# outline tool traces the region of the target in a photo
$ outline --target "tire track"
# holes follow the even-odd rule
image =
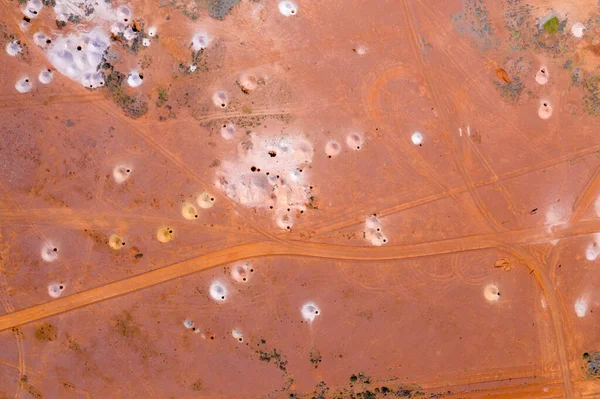
[[[585,157],[600,151],[600,146],[597,146],[584,149],[539,163],[535,165],[522,168],[506,173],[499,175],[498,178],[492,178],[480,181],[474,184],[476,188],[481,188],[493,184],[519,177],[568,162]],[[385,216],[411,209],[423,205],[427,204],[449,197],[451,194],[444,190],[443,192],[425,197],[412,201],[406,203],[400,204],[378,211],[378,215]],[[361,212],[359,217],[360,221],[349,221],[345,220],[337,223],[327,225],[316,230],[318,232],[313,236],[318,236],[331,231],[358,225],[363,223],[362,216],[365,212]],[[468,188],[464,187],[450,189],[454,194],[458,194],[466,192]],[[393,200],[396,197],[388,197]]]
[[[280,256],[294,256],[344,260],[367,261],[395,260],[477,250],[496,247],[502,245],[516,253],[520,253],[513,246],[517,244],[525,244],[533,242],[550,241],[560,238],[577,236],[600,230],[600,220],[579,223],[579,226],[558,225],[550,233],[545,226],[536,228],[510,232],[493,233],[448,240],[402,246],[376,247],[348,247],[306,242],[292,242],[283,244],[272,242],[263,242],[252,244],[245,244],[217,251],[135,276],[18,311],[0,316],[0,331],[66,312],[123,295],[218,266],[223,264],[257,257]]]
[[[105,96],[91,95],[87,94],[83,95],[74,94],[70,95],[65,95],[49,94],[43,95],[37,92],[34,97],[28,97],[24,99],[22,94],[13,98],[3,98],[4,96],[0,97],[0,111],[26,108],[29,109],[42,106],[50,106],[76,104],[80,104],[100,102],[106,100]],[[55,97],[61,100],[54,101]]]
[[[6,269],[4,261],[9,258],[10,247],[3,237],[2,232],[2,225],[0,225],[0,243],[1,247],[0,256],[0,300],[5,311],[9,314],[15,311],[8,294],[8,282],[6,278]],[[20,399],[23,389],[21,381],[25,375],[26,369],[22,332],[16,328],[13,332],[16,342],[18,358],[19,378],[17,382],[17,389],[14,398]],[[13,209],[23,209],[20,204],[15,201],[0,181],[0,191],[4,192],[9,203],[12,202]],[[40,240],[47,245],[47,240],[38,227],[31,224],[32,228]],[[62,260],[58,263],[62,265]]]
[[[575,202],[573,206],[573,211],[570,217],[569,222],[575,223],[581,219],[584,215],[587,210],[592,206],[598,197],[600,193],[600,166],[595,172],[593,177],[586,186],[582,192],[578,197]]]
[[[0,225],[0,243],[1,247],[0,254],[0,302],[6,313],[10,314],[15,311],[11,303],[8,293],[8,284],[6,278],[6,274],[5,259],[8,259],[9,245],[4,240],[2,234],[2,225]],[[19,399],[23,390],[20,382],[26,371],[23,345],[21,333],[19,329],[15,329],[12,334],[15,336],[18,359],[18,377],[16,385],[17,389],[14,396],[15,399]]]
[[[503,184],[499,184],[500,182],[500,178],[497,174],[492,168],[488,161],[475,145],[473,144],[471,140],[467,140],[467,147],[473,151],[479,159],[484,166],[487,171],[492,177],[493,183],[490,184],[495,187],[501,193],[505,200],[508,206],[508,210],[515,216],[517,216],[517,210],[511,198],[510,194]],[[474,187],[478,188],[476,182]]]
[[[446,130],[442,128],[440,132],[450,151],[454,164],[461,174],[464,180],[470,196],[473,201],[478,212],[469,212],[470,206],[465,209],[473,219],[477,220],[481,224],[487,226],[488,230],[501,230],[502,228],[495,220],[483,202],[477,194],[475,190],[473,182],[466,170],[463,162],[460,161],[448,132],[451,125],[450,118],[441,103],[435,86],[422,57],[419,48],[419,40],[407,0],[403,0],[402,4],[404,12],[404,19],[409,31],[410,39],[409,41],[425,82],[428,87],[431,94],[431,98],[437,110],[439,110],[443,123],[449,128]]]
[[[303,112],[318,109],[340,105],[336,102],[324,102],[319,104],[303,105],[288,107],[293,104],[281,104],[279,109],[273,110],[271,109],[274,107],[252,110],[252,113],[246,113],[239,111],[233,111],[222,113],[210,113],[205,115],[201,118],[193,119],[196,121],[201,123],[224,119],[235,118],[248,118],[260,116],[270,116],[289,115],[293,113]]]
[[[470,204],[461,199],[446,183],[437,173],[433,168],[427,164],[420,154],[417,153],[414,148],[410,148],[408,142],[399,141],[390,134],[389,140],[395,143],[398,149],[411,154],[418,159],[416,162],[412,156],[409,161],[412,168],[421,176],[433,182],[438,186],[462,208],[483,228],[486,224],[479,215],[468,210],[471,208]],[[394,66],[381,73],[370,85],[367,96],[367,104],[369,115],[375,119],[379,125],[383,125],[391,129],[391,125],[384,121],[379,111],[378,102],[378,98],[382,89],[390,80],[407,74],[404,66]]]
[[[201,185],[204,190],[211,191],[215,191],[214,195],[224,199],[224,204],[229,204],[230,208],[243,216],[248,214],[238,206],[230,199],[221,192],[213,190],[200,178],[198,174],[181,161],[179,157],[171,151],[156,141],[151,134],[138,128],[134,123],[122,117],[114,107],[110,107],[103,103],[99,103],[97,107],[111,114],[123,123],[129,127],[132,132],[148,144],[155,150],[176,166],[180,171],[184,172]],[[251,218],[246,216],[243,223],[259,233],[265,237],[275,241],[281,241],[281,239],[255,224],[250,222]]]
[[[564,393],[566,398],[571,399],[574,397],[570,371],[566,347],[566,339],[564,329],[562,322],[560,307],[558,299],[553,287],[550,279],[547,274],[547,270],[543,270],[534,259],[529,256],[523,249],[517,249],[503,245],[498,246],[514,256],[526,265],[542,289],[547,302],[548,309],[551,316],[557,343],[560,366],[563,382]]]
[[[549,304],[549,310],[552,316],[558,346],[565,393],[567,399],[573,399],[573,393],[569,366],[566,353],[566,342],[559,312],[558,302],[553,291],[551,300],[549,297],[549,302],[553,301],[552,305]],[[493,217],[477,193],[470,177],[466,170],[464,163],[460,162],[446,134],[442,129],[442,134],[452,151],[453,159],[455,164],[461,173],[466,184],[471,197],[475,203],[480,215],[493,231],[499,231],[503,229]],[[437,95],[433,81],[428,74],[423,60],[419,53],[418,42],[418,38],[411,15],[410,9],[407,0],[402,0],[405,20],[411,34],[411,38],[410,42],[414,53],[420,65],[422,73],[431,92],[432,100],[442,114],[443,111]],[[551,291],[551,286],[550,281],[540,268],[534,268],[538,271],[535,273],[539,284],[544,291]],[[525,255],[509,245],[504,245],[507,250],[520,254],[522,259],[526,259]],[[444,119],[448,127],[450,118],[446,116]],[[528,258],[532,268],[536,265]]]
[[[97,108],[113,116],[131,129],[131,131],[174,164],[182,171],[192,177],[206,190],[207,186],[194,171],[189,168],[173,153],[159,144],[148,134],[135,126],[132,122],[125,119],[118,111],[115,107],[103,101],[99,101]],[[267,238],[277,241],[281,241],[281,239],[258,226],[250,222],[251,218],[247,217],[243,223]],[[5,0],[1,0],[1,4],[5,8],[7,15],[12,15],[11,21],[15,29],[19,30],[18,26],[14,21],[19,19],[14,17],[15,13],[9,7]],[[247,214],[237,206],[227,197],[218,192],[216,195],[227,200],[223,203],[228,203],[232,209],[243,215]],[[37,55],[41,54],[45,60],[42,50],[36,46],[28,35],[23,35],[26,39],[29,46]],[[69,79],[66,79],[68,86],[75,87],[81,88],[79,85]]]

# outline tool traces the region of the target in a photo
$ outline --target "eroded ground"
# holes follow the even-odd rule
[[[345,1],[189,0],[136,2],[3,0],[0,21],[1,67],[0,228],[0,398],[442,398],[588,398],[600,396],[600,342],[598,338],[600,227],[600,139],[597,133],[600,110],[600,9],[596,1]]]

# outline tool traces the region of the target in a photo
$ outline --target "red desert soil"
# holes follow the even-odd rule
[[[600,396],[599,290],[600,220],[600,138],[596,130],[600,108],[600,59],[596,53],[600,14],[596,0],[579,2],[508,0],[395,1],[147,0],[137,2],[2,0],[0,18],[0,111],[0,398],[385,398],[575,398]]]

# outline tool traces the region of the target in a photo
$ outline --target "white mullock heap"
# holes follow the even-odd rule
[[[104,59],[104,55],[110,45],[110,39],[107,28],[114,34],[122,34],[126,41],[136,39],[137,34],[130,25],[132,21],[132,11],[129,6],[123,5],[113,8],[110,3],[103,0],[57,0],[54,10],[57,21],[68,21],[70,17],[75,16],[85,23],[94,25],[89,29],[83,30],[60,36],[51,43],[44,43],[45,35],[41,32],[34,38],[37,44],[43,47],[47,44],[47,57],[57,71],[88,88],[94,89],[105,85],[105,78],[101,68]],[[30,8],[25,7],[24,12]]]
[[[310,202],[311,193],[307,183],[309,173],[308,169],[312,161],[313,147],[306,137],[301,134],[288,134],[266,137],[251,133],[239,144],[237,160],[223,162],[218,172],[216,185],[232,200],[247,207],[272,209],[276,223],[280,228],[289,229],[293,223],[292,211],[304,211]]]
[[[379,220],[375,215],[371,215],[366,219],[364,229],[364,236],[366,240],[370,242],[374,246],[381,246],[388,242],[387,238],[383,232],[383,229]]]
[[[98,70],[100,65],[103,61],[104,52],[107,50],[110,44],[109,37],[100,29],[95,29],[88,33],[72,34],[58,38],[48,50],[48,57],[53,66],[62,74],[80,83],[84,86],[90,88],[95,88],[104,86],[105,80],[103,73]]]

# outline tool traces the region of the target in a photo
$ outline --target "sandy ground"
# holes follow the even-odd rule
[[[600,136],[596,133],[600,111],[600,12],[595,1],[297,1],[288,7],[271,0],[142,1],[129,4],[131,16],[115,11],[109,16],[69,3],[70,18],[63,24],[51,6],[44,5],[22,31],[24,13],[36,4],[2,0],[0,16],[0,398],[383,398],[575,398],[600,396],[599,305],[597,259],[600,254]],[[52,43],[36,45],[33,34],[41,30],[54,42],[68,34],[84,37],[98,27],[108,32],[117,20],[134,29],[138,37],[127,41],[122,31],[114,35],[100,65],[102,87],[90,88],[60,72],[63,66],[51,63]],[[141,85],[129,88],[126,77],[134,70],[143,77]],[[50,70],[54,80],[44,85],[37,79],[41,70]],[[570,29],[577,21],[584,25],[583,37],[576,37]],[[11,57],[8,46],[17,40],[22,52]]]

